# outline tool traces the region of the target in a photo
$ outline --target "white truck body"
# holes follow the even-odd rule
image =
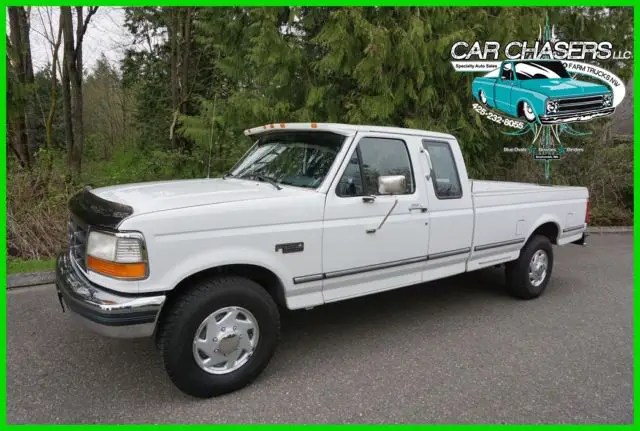
[[[232,391],[250,382],[267,363],[275,346],[279,324],[276,302],[289,309],[307,308],[429,281],[507,263],[507,280],[519,297],[530,299],[542,293],[549,279],[553,262],[551,245],[584,244],[588,219],[588,192],[586,188],[469,180],[459,144],[452,135],[412,129],[336,124],[279,124],[246,130],[245,134],[257,140],[245,157],[223,178],[154,182],[98,188],[80,193],[70,201],[72,224],[70,251],[59,256],[57,268],[58,296],[83,323],[100,333],[114,337],[157,336],[170,377],[183,391],[201,397]],[[284,156],[283,169],[313,173],[268,178],[257,168]],[[134,279],[113,276],[115,270],[139,271],[144,263],[144,274]],[[109,262],[109,256],[121,254],[132,265]],[[215,313],[237,319],[231,325]],[[128,248],[138,240],[140,249]],[[109,247],[110,238],[120,238]],[[218,375],[233,372],[235,377]]]
[[[89,272],[88,277],[96,283],[121,292],[168,292],[190,275],[218,266],[242,264],[263,267],[276,275],[282,284],[287,307],[291,309],[303,308],[433,280],[514,260],[528,237],[542,225],[552,223],[557,231],[556,244],[564,245],[580,239],[586,228],[585,218],[588,193],[586,188],[469,180],[460,147],[453,136],[439,133],[386,127],[319,124],[315,130],[308,124],[287,124],[285,131],[322,130],[344,134],[347,138],[323,184],[316,191],[285,185],[279,191],[267,183],[240,179],[205,179],[146,183],[95,189],[93,193],[105,199],[130,205],[134,208],[134,215],[124,220],[118,230],[142,232],[146,240],[149,257],[149,277],[141,282],[117,281]],[[412,161],[417,186],[414,195],[398,195],[399,202],[381,230],[372,235],[364,231],[378,225],[394,203],[396,196],[379,196],[373,204],[365,204],[360,197],[347,198],[336,196],[336,184],[359,141],[366,137],[398,138],[405,141]],[[426,181],[427,158],[421,151],[425,139],[445,142],[450,146],[462,186],[462,196],[457,199],[437,199],[432,181]],[[273,250],[277,243],[304,242],[304,252],[284,254]],[[272,133],[274,129],[258,128],[251,136]],[[412,204],[427,207],[427,212],[409,211]]]

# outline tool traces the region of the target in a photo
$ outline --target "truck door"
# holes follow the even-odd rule
[[[431,165],[431,172],[423,180],[427,186],[429,204],[430,224],[429,259],[423,277],[423,282],[464,272],[466,268],[466,260],[470,257],[474,224],[474,215],[470,184],[468,180],[466,169],[459,146],[452,140],[432,138],[423,138],[422,144]]]
[[[419,138],[381,133],[358,133],[327,195],[323,227],[323,295],[326,302],[419,283],[427,256],[429,234],[427,204],[422,167],[414,162],[421,157]],[[396,195],[380,195],[378,187],[378,177],[390,175],[405,175],[405,193]]]
[[[511,93],[513,88],[514,82],[512,66],[512,62],[504,62],[499,77],[494,85],[494,99],[496,107],[502,111],[511,112]]]

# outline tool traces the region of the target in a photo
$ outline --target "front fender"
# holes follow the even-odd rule
[[[269,254],[263,251],[246,247],[238,247],[234,248],[223,248],[212,250],[206,253],[199,254],[183,260],[165,275],[166,285],[169,290],[173,290],[181,281],[193,275],[206,270],[228,265],[252,265],[262,267],[270,271],[276,275],[284,287],[285,291],[290,290],[293,284],[293,276],[282,263],[276,259],[277,255],[273,254]]]
[[[520,88],[514,88],[512,94],[512,98],[515,99],[516,103],[512,105],[515,109],[514,116],[518,117],[518,110],[520,106],[523,102],[527,102],[533,109],[537,116],[544,115],[545,113],[545,103],[548,98],[546,95],[533,91]]]

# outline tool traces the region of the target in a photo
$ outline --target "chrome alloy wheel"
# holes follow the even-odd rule
[[[213,374],[225,374],[235,371],[247,363],[257,347],[259,338],[259,330],[257,319],[247,310],[241,307],[229,306],[217,310],[204,319],[196,332],[193,342],[193,355],[196,362],[204,371]]]
[[[487,104],[487,98],[485,93],[484,90],[480,90],[479,95],[480,100],[483,104]]]
[[[527,120],[531,122],[535,120],[536,119],[536,115],[532,108],[529,104],[528,102],[524,102],[523,107],[524,115]]]
[[[535,287],[540,286],[545,279],[547,274],[548,266],[548,258],[547,253],[543,250],[539,250],[534,253],[531,259],[529,265],[529,280],[531,284]]]

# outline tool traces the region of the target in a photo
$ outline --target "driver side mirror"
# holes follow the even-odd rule
[[[380,176],[378,179],[378,190],[379,194],[384,195],[390,195],[403,194],[405,190],[406,179],[404,175],[395,175],[393,176]]]

